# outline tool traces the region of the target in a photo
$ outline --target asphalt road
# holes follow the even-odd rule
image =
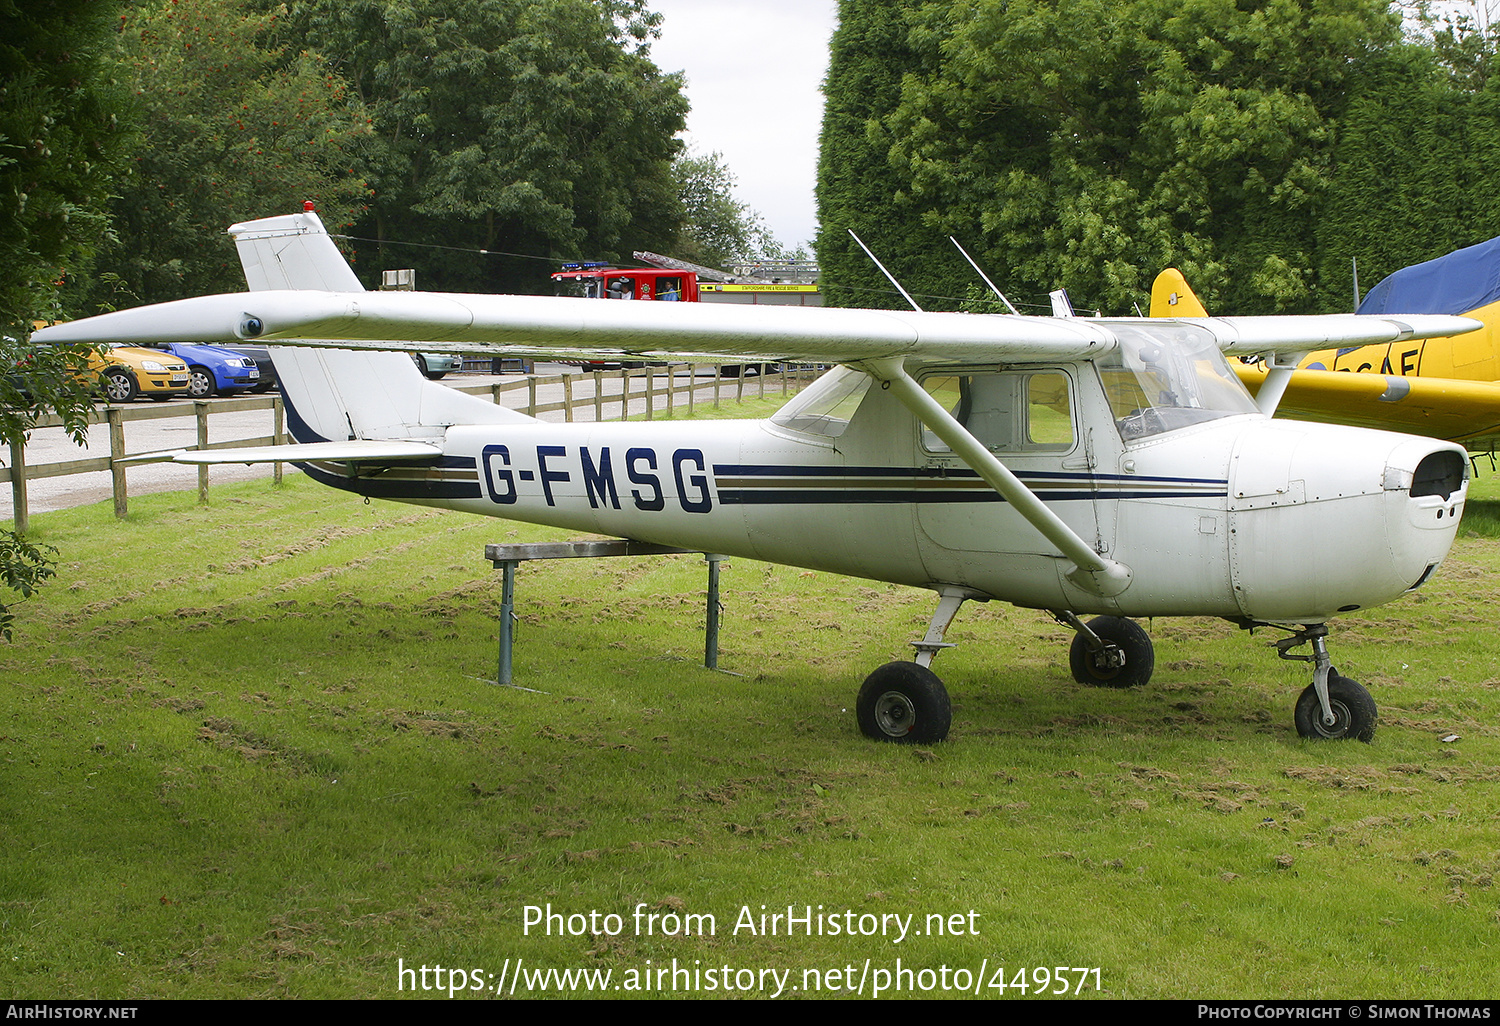
[[[33,514],[109,500],[112,494],[111,476],[107,471],[28,480],[28,509]],[[126,451],[131,454],[194,446],[197,435],[192,403],[174,400],[169,406],[182,408],[182,416],[126,423]],[[27,446],[25,459],[31,467],[109,455],[108,427],[102,424],[91,426],[87,447],[76,447],[60,428],[37,430]],[[197,489],[197,468],[167,463],[136,465],[127,470],[128,494],[132,496],[154,492]],[[210,413],[210,438],[214,443],[269,436],[273,431],[272,412],[263,410]],[[272,476],[273,468],[270,464],[246,467],[241,465],[216,466],[210,469],[210,483],[239,481]],[[593,378],[574,367],[552,364],[537,364],[537,375],[576,374],[573,386],[574,404],[592,399]],[[518,375],[497,376],[467,373],[447,376],[442,385],[484,385],[522,379]],[[700,368],[695,401],[712,401],[712,368]],[[563,401],[563,387],[559,384],[538,387],[538,404]],[[14,510],[11,488],[5,484],[0,487],[0,517],[10,521]],[[525,388],[502,393],[502,402],[512,408],[524,408],[529,397]],[[576,420],[592,420],[592,405],[574,411]],[[565,418],[561,411],[541,414],[539,420],[562,422]],[[734,395],[735,382],[726,378],[720,394],[726,398]],[[643,398],[631,403],[631,413],[645,413]],[[618,378],[605,384],[606,397],[619,387]],[[605,418],[618,417],[618,402],[606,409]],[[758,382],[753,376],[747,379],[746,394],[750,395]],[[685,396],[678,396],[673,402],[685,403]],[[675,372],[684,376],[686,367]]]

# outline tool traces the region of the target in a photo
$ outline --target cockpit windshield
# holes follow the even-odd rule
[[[1190,324],[1169,321],[1158,324],[1110,324],[1121,344],[1116,350],[1096,362],[1122,440],[1128,442],[1215,419],[1256,412],[1255,402],[1229,367],[1210,331]]]

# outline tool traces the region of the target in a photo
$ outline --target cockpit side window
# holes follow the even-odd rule
[[[1075,431],[1068,377],[1060,371],[1039,371],[929,375],[920,382],[930,395],[988,449],[998,452],[1030,452],[1065,451],[1074,447]],[[930,452],[948,452],[948,447],[929,429],[922,429],[923,448]]]

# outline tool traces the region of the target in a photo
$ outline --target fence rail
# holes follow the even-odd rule
[[[773,373],[728,377],[716,366],[711,386],[697,379],[698,365],[679,365],[527,376],[491,384],[451,385],[458,391],[491,398],[494,403],[521,410],[531,416],[562,412],[566,422],[577,421],[579,412],[592,413],[592,421],[628,417],[636,405],[648,420],[660,414],[670,416],[680,407],[691,413],[696,403],[710,399],[717,408],[729,392],[736,401],[773,395],[788,396],[812,377],[814,372],[804,367],[786,367]],[[202,450],[239,446],[287,444],[281,395],[191,401],[191,411],[181,402],[149,407],[108,405],[92,410],[88,423],[108,425],[110,455],[34,465],[27,463],[24,442],[9,445],[9,466],[0,466],[0,482],[9,482],[13,499],[13,521],[16,532],[25,534],[29,525],[27,482],[35,480],[106,471],[111,473],[115,516],[125,517],[128,505],[126,467],[149,451],[128,452],[125,435],[126,423],[192,416],[196,422],[196,444],[188,448]],[[213,414],[271,409],[272,435],[210,442],[210,424]],[[199,502],[208,502],[208,466],[198,467]],[[39,419],[35,428],[61,428],[63,421],[54,415]],[[561,385],[562,399],[541,401],[539,391]],[[526,392],[524,403],[504,402],[515,392]],[[272,472],[279,483],[283,465],[277,462]]]

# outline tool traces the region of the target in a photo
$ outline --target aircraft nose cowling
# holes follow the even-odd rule
[[[1244,615],[1258,621],[1318,623],[1336,614],[1382,604],[1424,583],[1447,554],[1455,537],[1468,489],[1468,458],[1460,446],[1379,431],[1321,425],[1269,422],[1239,441],[1232,462],[1230,486],[1230,568],[1235,597]]]

